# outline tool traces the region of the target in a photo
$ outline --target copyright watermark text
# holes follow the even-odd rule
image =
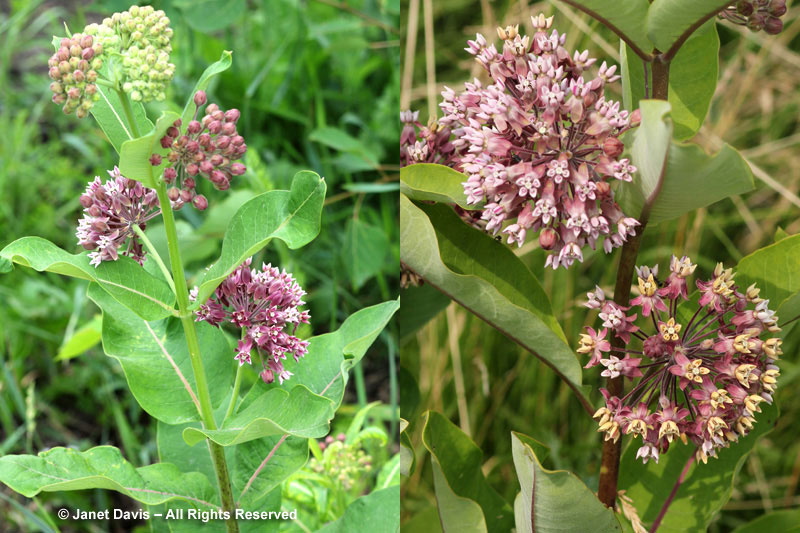
[[[110,509],[91,511],[76,509],[71,512],[65,508],[60,508],[57,513],[58,518],[62,519],[81,520],[147,520],[153,518],[159,518],[167,520],[189,520],[207,522],[214,520],[229,520],[232,514],[238,520],[297,520],[297,510],[287,511],[248,511],[241,509],[237,509],[232,513],[221,510],[173,509],[168,509],[164,512],[152,513],[145,510],[138,510],[134,511],[118,509]]]

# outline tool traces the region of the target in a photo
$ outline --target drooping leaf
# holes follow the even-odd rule
[[[485,532],[508,532],[513,526],[513,513],[511,507],[488,483],[482,473],[483,453],[463,432],[442,415],[434,411],[429,410],[423,431],[423,443],[431,454],[431,460],[434,467],[434,481],[440,516],[444,531]]]
[[[597,19],[633,47],[637,54],[641,57],[649,57],[653,47],[645,32],[645,25],[650,5],[647,0],[630,0],[623,2],[610,2],[606,0],[562,0],[565,2]]]
[[[55,359],[56,361],[65,360],[69,360],[82,354],[99,343],[101,339],[102,315],[95,315],[91,320],[74,332],[72,336],[61,345]]]
[[[302,171],[295,175],[290,191],[278,190],[262,194],[245,203],[231,219],[223,241],[221,256],[206,273],[199,285],[198,297],[194,308],[205,302],[219,284],[246,259],[268,244],[271,239],[277,238],[285,242],[290,249],[297,249],[314,239],[319,232],[322,207],[326,189],[325,181],[314,172]]]
[[[253,389],[260,393],[258,397],[249,402],[247,406],[225,421],[219,429],[213,430],[191,427],[186,428],[183,433],[184,440],[191,446],[207,438],[223,446],[230,446],[269,436],[287,434],[300,437],[315,438],[324,437],[330,431],[329,423],[334,415],[334,404],[332,400],[315,394],[303,385],[292,386],[291,380],[285,384],[292,389],[275,388],[265,391]]]
[[[218,31],[232,24],[244,14],[246,6],[245,0],[178,0],[173,4],[180,9],[186,22],[195,30],[202,33],[209,33]]]
[[[401,260],[430,284],[536,355],[570,384],[582,400],[587,402],[581,384],[582,371],[576,355],[566,343],[564,334],[552,313],[549,299],[533,274],[509,249],[486,234],[468,226],[448,207],[440,204],[417,206],[401,194]]]
[[[402,343],[447,307],[451,301],[449,297],[426,283],[416,287],[411,286],[401,291],[401,300],[402,304],[398,316],[398,321],[400,328],[400,338]]]
[[[705,531],[712,518],[730,498],[734,478],[759,437],[773,428],[779,411],[775,405],[761,404],[763,413],[757,413],[754,428],[748,436],[740,438],[738,442],[731,443],[730,447],[718,451],[718,458],[709,458],[708,463],[694,464],[680,487],[659,528],[659,533],[675,533],[689,531]],[[652,524],[689,458],[696,449],[692,444],[685,445],[675,440],[666,454],[662,454],[658,463],[650,461],[646,464],[635,458],[639,443],[633,442],[623,454],[620,466],[619,489],[626,490],[626,496],[631,498],[644,525]]]
[[[360,289],[366,282],[381,271],[389,255],[389,241],[384,230],[358,219],[349,219],[346,226],[344,244],[342,252],[342,258],[349,275],[352,286],[356,290]]]
[[[182,500],[202,509],[220,510],[216,493],[204,475],[196,473],[182,473],[172,464],[162,463],[136,468],[124,459],[118,449],[110,446],[98,446],[84,452],[58,447],[42,452],[38,456],[26,455],[7,455],[0,458],[0,480],[14,490],[30,498],[42,492],[66,491],[99,488],[117,491],[145,504],[154,505],[173,500]]]
[[[390,487],[374,491],[353,501],[345,510],[344,515],[334,522],[330,523],[319,529],[317,533],[350,533],[356,531],[387,532],[397,532],[400,528],[400,488],[398,484]]]
[[[457,204],[465,209],[474,209],[478,206],[467,204],[467,198],[464,192],[463,183],[467,181],[467,176],[451,168],[442,165],[422,163],[403,167],[400,172],[400,186],[401,192],[411,199],[418,201],[432,201],[451,204]]]
[[[613,511],[603,505],[581,480],[571,473],[563,470],[551,471],[543,468],[535,450],[542,447],[538,442],[516,432],[512,432],[512,453],[521,491],[515,501],[515,515],[516,531],[520,533],[548,533],[553,532],[590,530],[598,533],[623,531]]]
[[[712,18],[725,7],[731,4],[731,0],[654,0],[650,6],[647,14],[646,27],[647,36],[660,52],[674,54],[675,47],[681,45],[693,31],[700,27],[704,22]]]
[[[215,76],[230,68],[232,61],[232,52],[227,50],[222,52],[220,59],[207,67],[198,80],[188,97],[188,99],[181,114],[181,118],[182,128],[186,128],[195,112],[194,96],[196,92],[201,90],[205,91],[213,78]],[[197,2],[191,2],[192,6],[191,10],[198,10]],[[232,2],[219,2],[229,4]],[[208,16],[208,13],[203,14]]]
[[[33,269],[40,272],[47,271],[95,282],[116,300],[130,309],[144,319],[155,320],[172,314],[175,300],[175,296],[167,284],[151,275],[131,258],[122,256],[116,261],[105,261],[96,267],[91,264],[86,252],[73,255],[63,250],[47,240],[37,237],[24,237],[9,244],[0,252],[0,256],[10,261]]]
[[[119,96],[116,91],[108,87],[97,84],[99,98],[94,104],[90,111],[118,154],[120,154],[123,142],[136,138],[124,112]],[[138,130],[141,135],[151,131],[154,125],[148,118],[144,107],[141,102],[130,102],[132,114]]]
[[[157,179],[168,162],[167,157],[163,158],[161,165],[154,167],[149,160],[153,154],[165,155],[168,150],[161,147],[160,139],[165,135],[166,131],[179,117],[177,113],[170,111],[164,111],[157,121],[154,127],[146,134],[136,139],[126,141],[121,145],[119,168],[121,174],[127,178],[142,182],[146,187],[155,188]]]
[[[103,311],[102,341],[105,353],[120,362],[132,393],[143,409],[155,418],[170,424],[176,424],[200,419],[198,412],[199,404],[195,394],[196,383],[182,326],[179,320],[173,317],[156,321],[147,322],[117,302],[93,283],[88,290],[88,295]],[[233,351],[223,333],[218,329],[204,322],[197,322],[196,326],[213,407],[219,405],[228,393],[233,371]]]

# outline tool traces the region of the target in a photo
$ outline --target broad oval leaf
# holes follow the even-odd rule
[[[90,284],[87,295],[103,310],[102,333],[103,349],[107,355],[118,360],[121,364],[131,391],[143,409],[155,418],[170,424],[199,420],[199,403],[195,394],[196,383],[181,322],[175,317],[150,322],[146,321],[118,303],[94,284]],[[228,393],[233,373],[233,351],[222,331],[204,322],[197,322],[196,327],[207,376],[212,405],[217,406],[223,401]]]
[[[543,468],[535,450],[544,447],[534,439],[512,431],[512,451],[514,463],[522,491],[515,500],[515,514],[516,532],[521,533],[543,533],[586,530],[589,523],[592,531],[598,533],[622,531],[614,512],[601,503],[592,491],[578,478],[570,472],[562,470],[551,471]]]
[[[680,46],[695,30],[708,20],[712,18],[724,8],[732,3],[730,0],[654,0],[650,6],[647,14],[646,27],[647,36],[658,50],[672,57]]]
[[[179,117],[177,113],[170,111],[165,111],[157,121],[155,125],[146,135],[123,143],[120,150],[120,156],[119,169],[121,174],[127,178],[142,182],[146,187],[157,188],[157,179],[168,162],[167,157],[163,158],[161,165],[154,167],[150,162],[150,157],[154,154],[165,155],[168,150],[161,147],[160,141],[166,131]]]
[[[262,508],[265,500],[274,489],[279,490],[284,480],[303,467],[308,460],[308,439],[298,437],[273,435],[262,439],[253,440],[228,449],[234,454],[231,463],[232,487],[236,501],[245,508]]]
[[[732,533],[758,533],[771,532],[794,533],[800,533],[800,509],[794,508],[769,512],[745,524],[738,526]]]
[[[489,485],[481,470],[483,462],[483,453],[467,435],[441,414],[434,411],[428,411],[422,437],[424,445],[431,454],[431,458],[434,468],[434,482],[440,517],[444,532],[510,532],[514,524],[511,506]]]
[[[401,343],[413,338],[413,334],[444,310],[451,301],[449,297],[429,285],[424,283],[418,286],[410,286],[402,290],[400,296],[402,304],[398,316],[398,322],[400,329],[400,339]]]
[[[95,268],[91,263],[86,252],[79,254],[70,254],[49,241],[38,237],[24,237],[7,245],[0,253],[0,257],[40,272],[47,271],[95,282],[116,300],[146,320],[155,320],[174,314],[175,296],[165,282],[152,276],[134,260],[122,255],[117,261],[104,261]]]
[[[220,510],[216,493],[206,477],[198,473],[183,473],[172,464],[162,463],[136,468],[123,458],[120,450],[111,446],[98,446],[83,452],[59,447],[42,452],[37,456],[27,455],[7,455],[0,458],[0,480],[14,490],[30,498],[42,492],[66,491],[98,488],[117,491],[145,504],[154,505],[173,500],[183,500],[203,509]]]
[[[282,388],[275,388],[262,392],[243,409],[225,421],[219,429],[213,430],[190,427],[184,430],[183,437],[187,444],[192,446],[207,438],[223,446],[230,446],[267,436],[287,434],[307,438],[322,438],[330,432],[329,422],[334,416],[334,401],[313,393],[306,386],[296,385],[288,392]]]
[[[659,528],[659,533],[682,533],[688,531],[706,531],[711,519],[731,497],[733,480],[759,437],[772,429],[778,416],[778,408],[774,405],[762,404],[762,413],[756,415],[756,424],[750,434],[731,444],[729,448],[718,450],[718,458],[709,458],[707,464],[694,464],[678,490]],[[656,517],[689,458],[697,450],[692,444],[684,445],[675,440],[666,454],[662,454],[658,463],[651,461],[644,465],[636,456],[639,443],[634,439],[622,455],[620,466],[619,489],[624,490],[633,503],[643,523],[648,526]]]
[[[94,104],[90,111],[114,148],[117,153],[121,153],[122,143],[136,138],[124,112],[118,93],[111,88],[97,84],[99,98]],[[151,131],[155,125],[148,118],[144,107],[141,102],[130,102],[131,109],[137,130],[141,133]]]
[[[776,309],[800,291],[800,276],[798,270],[800,263],[800,235],[793,235],[758,250],[741,259],[736,269],[737,281],[743,288],[755,282],[761,291],[759,296],[770,300],[770,309]],[[780,317],[781,322],[794,317]]]
[[[648,0],[626,0],[622,2],[611,2],[607,0],[562,0],[593,17],[609,28],[632,47],[637,55],[643,58],[650,57],[653,46],[645,32],[645,26],[650,6]]]
[[[196,107],[194,103],[194,96],[196,92],[201,90],[205,91],[210,83],[213,77],[229,69],[232,63],[232,52],[226,50],[222,52],[219,60],[208,66],[197,81],[188,98],[181,115],[182,127],[187,127],[191,119],[194,115]],[[193,1],[192,11],[197,11],[200,9]]]
[[[356,531],[381,532],[396,532],[400,530],[400,488],[398,484],[387,488],[376,490],[353,501],[345,510],[343,515],[337,520],[322,527],[316,533],[350,533]]]
[[[641,123],[630,135],[634,137],[631,153],[632,159],[638,170],[634,178],[634,185],[638,186],[644,200],[650,199],[654,193],[657,194],[657,189],[665,170],[672,132],[672,123],[670,119],[666,118],[671,109],[670,103],[662,100],[644,100],[640,102],[641,118]],[[621,195],[627,189],[633,188],[622,186]],[[635,216],[640,211],[629,211]]]
[[[401,260],[428,283],[448,296],[534,354],[566,380],[584,404],[589,405],[581,383],[582,370],[575,353],[567,344],[564,334],[552,313],[550,302],[538,281],[526,266],[505,246],[484,233],[465,224],[449,207],[442,205],[416,205],[401,194]]]
[[[301,171],[294,176],[290,191],[279,190],[267,192],[256,197],[242,205],[230,221],[223,240],[221,256],[206,273],[199,285],[197,299],[194,308],[205,302],[219,284],[246,259],[265,246],[274,238],[282,240],[291,249],[296,249],[312,241],[319,233],[322,208],[326,190],[326,182],[315,173],[310,171]]]
[[[467,181],[467,176],[451,168],[438,164],[420,163],[400,168],[400,191],[411,199],[419,201],[431,201],[452,204],[456,204],[465,209],[477,209],[476,205],[467,204],[467,198],[464,192],[463,183]]]

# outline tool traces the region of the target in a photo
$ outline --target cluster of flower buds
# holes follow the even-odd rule
[[[779,19],[787,12],[786,0],[740,0],[719,13],[720,18],[736,24],[745,26],[755,32],[763,29],[766,33],[774,35],[780,33],[783,28],[783,22]]]
[[[480,34],[466,48],[490,74],[492,83],[484,87],[478,80],[465,84],[467,90],[459,95],[448,87],[443,93],[443,116],[438,127],[451,129],[454,135],[455,168],[469,176],[464,186],[470,205],[482,205],[482,216],[486,231],[506,234],[509,242],[521,246],[529,233],[539,232],[539,245],[548,252],[547,265],[555,268],[583,260],[582,248],[587,244],[593,248],[600,237],[604,236],[603,247],[607,253],[635,234],[636,220],[625,216],[615,201],[610,181],[631,181],[635,169],[627,159],[619,159],[624,147],[618,136],[638,122],[638,112],[631,116],[619,104],[604,97],[604,86],[619,79],[615,66],[601,65],[595,77],[586,77],[587,69],[596,61],[585,52],[570,55],[564,47],[565,36],[554,30],[548,34],[553,19],[541,15],[532,19],[537,32],[531,37],[520,35],[517,27],[499,28],[498,32],[504,43],[500,52]]]
[[[216,189],[225,190],[229,189],[231,177],[245,174],[246,166],[238,161],[246,153],[247,147],[242,136],[237,133],[236,125],[241,113],[236,109],[222,111],[217,104],[210,104],[206,107],[204,116],[200,121],[196,120],[199,108],[206,103],[207,98],[204,91],[198,91],[194,96],[194,102],[197,107],[193,118],[187,126],[185,132],[181,133],[181,119],[177,120],[167,131],[160,141],[162,147],[171,150],[167,156],[170,165],[164,170],[164,181],[169,184],[178,183],[167,191],[174,208],[179,209],[186,203],[191,202],[194,207],[203,211],[208,204],[206,197],[195,192],[196,178],[199,174],[210,180]],[[155,166],[161,165],[163,157],[154,153],[150,159],[151,164]]]
[[[74,112],[78,118],[86,117],[94,103],[98,99],[96,81],[98,75],[97,71],[102,65],[101,55],[103,51],[102,45],[96,42],[92,36],[78,33],[69,38],[62,38],[59,49],[49,58],[49,76],[53,81],[49,87],[53,93],[52,101],[59,105],[63,105],[63,111],[67,114]]]
[[[116,166],[112,171],[108,171],[110,179],[103,184],[98,176],[89,183],[84,194],[80,196],[80,202],[84,209],[84,216],[79,222],[76,234],[79,245],[88,250],[93,250],[90,254],[91,264],[97,266],[103,261],[117,261],[119,253],[131,257],[142,264],[145,258],[145,252],[133,228],[135,224],[144,231],[147,221],[160,214],[160,210],[156,191],[145,187],[139,182],[126,178],[120,174],[119,170]],[[128,241],[124,250],[119,251]]]
[[[306,294],[290,274],[268,264],[263,264],[260,270],[250,268],[252,258],[248,258],[223,281],[209,300],[196,311],[196,319],[217,326],[226,321],[245,331],[244,338],[238,342],[235,358],[240,365],[251,364],[253,350],[260,356],[262,368],[260,376],[265,383],[272,383],[276,377],[281,384],[293,374],[284,369],[282,361],[286,359],[287,354],[292,354],[296,362],[307,353],[308,342],[300,339],[294,335],[299,323],[309,323],[309,312],[297,309],[305,303],[302,298]],[[193,289],[189,298],[196,300],[197,290]]]
[[[433,163],[451,166],[455,155],[455,148],[451,140],[452,135],[450,129],[439,124],[432,117],[427,126],[422,125],[419,121],[419,111],[408,110],[401,112],[400,116],[403,127],[400,142],[400,157],[401,167],[419,163]]]
[[[781,340],[768,334],[780,331],[775,314],[753,284],[741,293],[733,280],[735,273],[719,264],[708,281],[695,281],[701,295],[696,309],[678,314],[678,302],[687,299],[687,279],[697,267],[686,257],[679,259],[673,256],[669,274],[665,282],[658,281],[658,267],[637,267],[639,294],[627,308],[607,300],[599,287],[589,295],[587,307],[599,310],[603,329],[596,331],[590,327],[581,337],[578,352],[591,356],[586,368],[598,365],[604,366],[603,376],[641,378],[623,398],[612,396],[601,388],[607,403],[594,414],[606,439],[617,440],[622,433],[640,436],[643,441],[636,458],[658,460],[660,453],[666,452],[673,440],[690,441],[697,447],[697,459],[706,462],[709,456],[716,457],[717,450],[749,433],[762,402],[772,403],[779,371],[776,361],[781,353]],[[632,307],[638,307],[645,323],[651,323],[655,330],[649,335],[635,325],[637,314],[627,315]],[[623,348],[612,347],[606,336],[610,329],[624,344]]]
[[[327,476],[334,484],[339,485],[345,490],[349,490],[358,484],[370,470],[372,458],[357,444],[349,444],[345,443],[346,438],[345,434],[341,433],[335,438],[331,436],[326,437],[324,441],[319,443],[320,448],[323,452],[322,461],[312,458],[309,463],[309,468],[317,474]]]
[[[163,101],[166,97],[166,90],[174,75],[175,65],[169,62],[169,55],[172,49],[170,42],[173,32],[169,26],[170,21],[162,10],[155,10],[150,6],[131,6],[128,11],[116,13],[99,24],[92,24],[86,27],[85,32],[96,36],[107,52],[120,54],[122,63],[113,65],[121,68],[123,89],[135,101]]]

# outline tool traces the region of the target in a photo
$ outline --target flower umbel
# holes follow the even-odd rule
[[[76,234],[79,244],[84,248],[92,251],[89,255],[92,265],[98,266],[101,261],[117,260],[120,248],[127,242],[127,246],[121,253],[134,259],[142,264],[145,258],[145,252],[133,228],[135,224],[144,231],[147,221],[160,214],[160,210],[156,191],[145,187],[139,182],[126,178],[120,174],[119,170],[116,166],[112,171],[107,171],[111,178],[103,184],[98,176],[87,187],[85,192],[80,198],[80,202],[84,209],[84,216],[79,222]]]
[[[781,353],[781,339],[766,336],[779,330],[775,314],[768,307],[768,301],[759,297],[755,286],[751,286],[742,293],[734,281],[735,273],[719,264],[708,281],[695,281],[701,296],[695,309],[678,315],[678,302],[687,299],[687,279],[697,267],[686,257],[673,257],[669,276],[664,284],[657,281],[658,267],[641,267],[637,269],[640,295],[631,302],[631,307],[640,307],[642,316],[652,324],[653,332],[650,336],[633,324],[638,314],[626,315],[630,309],[607,300],[600,288],[589,294],[588,308],[599,309],[604,328],[599,333],[590,328],[581,338],[578,353],[592,355],[587,367],[602,364],[604,376],[642,377],[623,398],[612,396],[602,389],[607,403],[595,415],[607,439],[618,439],[621,433],[641,436],[643,443],[637,454],[637,458],[658,460],[676,437],[685,443],[690,439],[697,447],[697,459],[703,461],[750,431],[763,401],[771,405],[779,373],[776,361]],[[620,349],[612,347],[606,339],[607,328],[627,345]],[[610,357],[601,359],[600,352],[610,352]]]
[[[745,26],[755,33],[763,29],[767,34],[779,34],[783,28],[783,22],[779,19],[787,12],[786,0],[740,0],[719,13],[720,18],[736,24]]]
[[[251,364],[254,350],[261,361],[262,370],[260,376],[264,382],[271,383],[277,378],[281,384],[293,374],[284,368],[283,363],[289,353],[297,361],[307,353],[308,342],[300,339],[294,335],[300,323],[309,323],[309,312],[298,308],[306,303],[301,299],[306,294],[290,274],[268,264],[262,264],[261,269],[250,268],[252,258],[248,258],[223,281],[205,304],[201,305],[196,314],[196,321],[205,321],[216,326],[228,321],[245,332],[243,339],[239,341],[234,358],[242,365]],[[191,299],[196,299],[196,291],[192,291]]]
[[[52,101],[59,105],[63,105],[63,111],[67,114],[74,112],[79,119],[87,116],[94,103],[98,98],[96,81],[98,76],[97,70],[102,66],[102,61],[99,56],[103,50],[102,44],[96,42],[91,35],[78,33],[69,38],[62,38],[58,50],[49,58],[49,76],[54,81],[50,84],[50,88],[53,93]]]

